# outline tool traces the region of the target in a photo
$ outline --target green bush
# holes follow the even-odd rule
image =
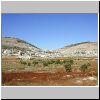
[[[65,65],[64,63],[64,66],[66,70],[66,72],[71,72],[72,70],[72,69],[71,65],[66,63]]]
[[[48,63],[46,62],[43,63],[44,66],[48,66]]]
[[[67,61],[63,63],[65,63],[64,66],[66,70],[66,72],[71,72],[72,70],[73,60],[65,60]]]
[[[84,63],[86,64],[82,64],[80,67],[80,70],[84,73],[85,72],[90,68],[88,67],[92,65],[89,63]]]
[[[20,61],[22,65],[23,64],[25,65],[28,64],[24,61]]]
[[[75,62],[73,60],[69,60],[69,61],[71,65]]]
[[[33,61],[34,66],[35,65],[39,63],[37,61]]]
[[[55,63],[55,61],[53,60],[51,60],[51,64]]]
[[[74,62],[72,59],[67,59],[63,61],[64,64],[69,63],[72,65]]]
[[[32,63],[28,62],[28,66],[31,66],[31,64]]]
[[[56,64],[60,64],[61,63],[60,60],[56,60],[55,63]]]

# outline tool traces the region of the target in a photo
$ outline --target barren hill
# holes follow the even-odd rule
[[[80,42],[82,43],[78,43],[67,46],[64,47],[56,50],[54,51],[61,53],[62,55],[66,57],[67,56],[75,56],[88,57],[97,57],[98,55],[98,43],[96,42]]]
[[[23,40],[17,38],[5,37],[6,38],[2,38],[2,55],[10,56],[14,56],[14,55],[18,57],[19,56],[23,56],[21,55],[25,56],[24,55],[27,57],[28,56],[34,56],[32,57],[36,56],[35,53],[43,51],[41,49]]]

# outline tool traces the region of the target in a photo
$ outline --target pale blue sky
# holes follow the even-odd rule
[[[28,42],[40,48],[42,48],[52,50],[63,47],[67,45],[75,43],[88,41],[97,42],[98,40],[98,18],[97,14],[2,14],[2,36],[5,37],[12,37],[19,38]]]

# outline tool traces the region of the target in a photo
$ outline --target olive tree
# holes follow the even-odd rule
[[[67,60],[65,64],[64,65],[64,66],[66,70],[66,72],[71,72],[72,70],[73,60]]]
[[[85,72],[90,68],[88,67],[92,65],[89,63],[84,63],[86,64],[82,64],[80,67],[80,70],[84,73]]]

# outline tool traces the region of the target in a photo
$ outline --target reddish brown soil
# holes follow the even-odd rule
[[[85,77],[93,75],[90,73],[86,74],[85,72],[85,74],[81,73],[74,73],[76,72],[70,73],[41,73],[25,72],[8,72],[4,73],[3,71],[2,76],[2,84],[5,85],[11,85],[15,86],[19,85],[24,86],[28,85],[31,86],[29,85],[38,86],[38,85],[41,86],[39,85],[44,86],[51,86],[49,85],[56,86],[60,86],[58,85],[63,86],[70,86],[85,85],[95,85],[95,83],[91,83],[91,81],[89,84],[89,82],[85,84],[84,82],[84,84],[82,83],[79,84],[75,83],[73,79],[77,78],[78,77]],[[94,74],[95,76],[95,73]]]

